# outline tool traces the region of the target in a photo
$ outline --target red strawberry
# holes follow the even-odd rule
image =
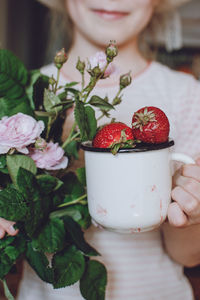
[[[170,127],[168,119],[164,112],[160,109],[156,107],[151,106],[149,107],[144,107],[134,113],[132,120],[132,126],[133,134],[135,138],[143,142],[156,144],[165,142],[168,140],[169,130]]]
[[[129,147],[133,146],[134,142],[134,139],[132,131],[130,127],[129,127],[125,124],[121,122],[114,122],[116,123],[111,123],[106,125],[98,131],[94,138],[92,143],[93,147],[104,148],[109,148],[113,149],[111,150],[113,154],[116,154],[119,149],[119,148],[126,147],[130,146]]]

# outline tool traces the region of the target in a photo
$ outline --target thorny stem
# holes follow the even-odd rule
[[[76,199],[69,202],[65,203],[59,205],[58,208],[60,208],[68,206],[79,203],[85,205],[83,204],[87,204],[87,203],[86,199],[85,201],[83,201],[87,196],[87,194],[85,194]]]

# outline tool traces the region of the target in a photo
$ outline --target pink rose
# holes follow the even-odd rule
[[[4,116],[0,121],[0,154],[7,153],[11,148],[15,148],[19,152],[26,154],[29,152],[26,147],[35,142],[40,135],[44,128],[44,124],[43,121],[37,121],[32,117],[28,115],[22,113],[18,113],[10,117]]]
[[[56,143],[50,142],[45,145],[47,146],[40,149],[36,148],[32,149],[30,149],[30,153],[29,155],[34,161],[37,167],[43,169],[50,170],[54,170],[63,169],[67,167],[68,163],[68,158],[64,156],[64,150]]]
[[[107,64],[107,60],[106,55],[105,53],[101,51],[102,52],[97,52],[94,56],[90,57],[89,61],[88,72],[90,73],[91,70],[98,66],[99,66],[100,70],[103,71]],[[115,68],[113,64],[111,62],[106,69],[103,77],[106,78],[110,76],[115,70]]]

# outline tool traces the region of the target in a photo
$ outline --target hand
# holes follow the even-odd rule
[[[18,232],[18,230],[15,230],[13,226],[15,223],[16,222],[9,221],[2,218],[0,218],[0,239],[4,237],[6,233],[7,233],[12,236],[16,235]]]
[[[177,227],[183,227],[194,224],[200,224],[200,158],[197,160],[195,165],[185,165],[175,174],[174,178],[174,182],[173,182],[175,186],[172,191],[172,199],[175,201],[170,204],[168,211],[168,219],[170,224]]]

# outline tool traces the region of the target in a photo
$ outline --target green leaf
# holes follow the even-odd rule
[[[13,53],[9,51],[4,49],[0,49],[0,71],[1,69],[0,78],[0,97],[2,97],[6,96],[9,98],[14,97],[14,99],[22,97],[24,95],[24,91],[23,86],[25,86],[27,82],[28,78],[28,73],[24,65]],[[15,92],[15,95],[13,95],[13,92]]]
[[[115,109],[114,106],[109,103],[105,100],[98,96],[94,95],[90,98],[90,99],[88,103],[89,104],[99,108],[107,111],[108,110]]]
[[[8,174],[8,171],[6,163],[6,155],[0,155],[0,172],[7,174]]]
[[[37,176],[37,182],[40,188],[41,193],[47,195],[51,193],[53,192],[51,191],[55,191],[60,188],[63,184],[63,182],[57,178],[49,175],[43,174]]]
[[[46,111],[49,112],[53,112],[58,113],[58,112],[60,109],[60,107],[54,108],[56,107],[52,107],[54,106],[61,103],[61,101],[58,96],[53,93],[54,92],[47,90],[49,89],[45,89],[44,92],[44,106]]]
[[[76,170],[76,174],[78,179],[83,186],[86,186],[86,176],[85,167],[81,167],[83,168],[77,168]]]
[[[51,197],[45,197],[44,195],[40,194],[39,187],[36,178],[32,173],[27,170],[20,168],[18,172],[17,179],[17,185],[19,190],[23,195],[27,202],[27,204],[29,208],[29,210],[26,217],[27,221],[25,224],[25,229],[28,235],[32,237],[35,232],[41,225],[44,221],[48,214],[51,206]]]
[[[107,274],[104,265],[97,261],[93,260],[87,262],[86,270],[80,281],[80,290],[83,297],[87,300],[104,300],[105,298],[105,292],[107,281]]]
[[[79,157],[78,150],[78,142],[74,140],[72,141],[68,144],[67,145],[64,149],[64,150],[67,155],[67,156],[71,157],[71,156],[75,158],[76,159],[80,158]]]
[[[77,205],[73,205],[73,208],[77,210],[81,214],[81,218],[80,220],[76,220],[74,219],[84,230],[88,229],[91,224],[91,217],[88,210],[88,206],[87,205],[75,204]]]
[[[15,237],[14,236],[10,236],[6,235],[6,236],[3,237],[5,238],[0,239],[0,249],[1,251],[4,247],[5,248],[12,243],[15,239]]]
[[[17,259],[25,252],[26,248],[26,242],[24,238],[19,233],[17,236],[16,235],[12,241],[11,241],[8,236],[5,236],[4,239],[4,248],[1,249],[0,254],[0,279],[3,279],[7,274],[16,262]],[[6,244],[6,240],[8,239],[8,241]]]
[[[35,109],[35,105],[33,99],[34,86],[37,81],[41,75],[41,74],[39,70],[32,70],[29,75],[30,76],[29,80],[29,84],[30,85],[26,86],[26,93],[28,97],[30,104],[30,105],[33,110]]]
[[[38,251],[34,249],[31,242],[30,241],[27,245],[26,258],[31,267],[32,267],[40,278],[44,281],[48,283],[53,283],[53,272],[52,268],[50,268],[48,259],[47,258],[43,253]]]
[[[40,231],[40,232],[36,239],[33,239],[33,243],[32,244],[34,249],[49,253],[51,253],[59,251],[63,249],[65,244],[65,231],[63,221],[57,218],[53,218],[55,219],[50,219]]]
[[[37,168],[33,160],[29,157],[24,155],[20,155],[16,154],[17,155],[7,155],[6,159],[7,161],[7,165],[9,173],[14,184],[16,185],[17,175],[20,167],[21,167],[29,171],[34,174],[36,174],[37,170]]]
[[[95,112],[93,108],[89,106],[85,106],[85,111],[87,122],[87,135],[89,140],[92,140],[96,133],[97,127],[97,121],[95,116]]]
[[[84,141],[88,140],[88,131],[87,116],[85,111],[85,107],[83,102],[78,99],[80,98],[76,97],[76,103],[75,107],[74,112],[75,119],[79,128],[81,136],[81,140]]]
[[[78,221],[81,220],[82,216],[80,212],[75,208],[74,207],[73,205],[72,207],[68,207],[61,209],[55,211],[50,214],[50,217],[51,219],[56,218],[60,218],[65,216],[69,216],[73,218],[74,221]]]
[[[0,118],[6,115],[10,116],[18,112],[21,112],[32,115],[32,110],[30,106],[28,98],[25,91],[25,87],[27,83],[28,79],[28,72],[23,64],[13,53],[9,51],[4,49],[0,49],[0,71],[1,69],[0,76]]]
[[[25,199],[21,193],[15,189],[10,185],[8,185],[7,188],[3,189],[0,193],[0,217],[13,221],[24,221],[28,212],[28,208]]]
[[[52,262],[52,264],[54,271],[54,288],[60,288],[71,285],[78,281],[82,277],[85,267],[85,262],[84,257],[81,252],[77,250],[75,246],[71,246],[71,247],[65,249],[61,252],[54,255]]]
[[[78,82],[72,81],[74,82],[72,82],[65,84],[65,87],[68,88],[76,85],[80,83]]]
[[[76,173],[70,172],[61,178],[64,183],[63,189],[66,196],[65,199],[67,196],[71,196],[70,201],[75,200],[76,199],[80,197],[84,194],[85,194],[85,189],[84,187],[80,182],[75,174]],[[66,201],[67,199],[63,202],[70,202],[68,201]]]
[[[17,101],[8,99],[6,97],[2,97],[1,99],[0,97],[0,119],[5,116],[11,116],[19,112],[29,115],[33,116],[33,112],[28,102],[28,99],[25,97],[20,99],[20,102],[18,99]]]
[[[63,219],[65,227],[66,232],[67,231],[73,242],[79,250],[81,250],[85,255],[90,256],[96,256],[100,254],[93,248],[84,240],[84,236],[80,226],[71,218],[66,216],[62,218]]]

